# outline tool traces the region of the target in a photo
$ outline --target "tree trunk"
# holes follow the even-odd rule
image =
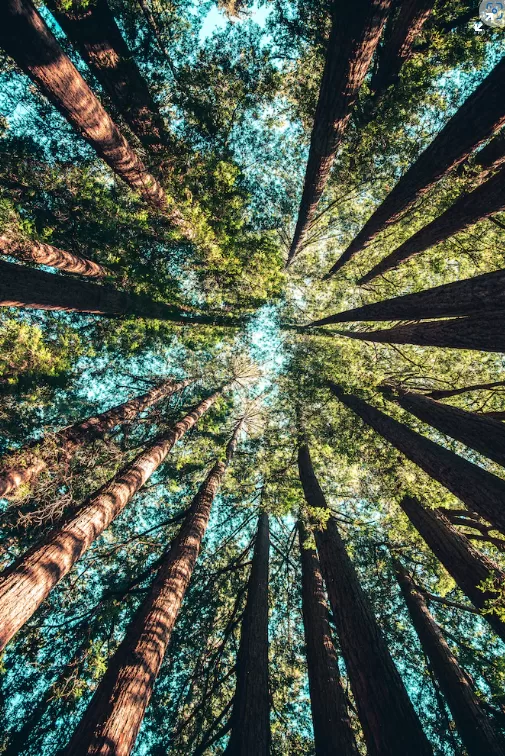
[[[164,460],[174,445],[199,419],[214,403],[222,391],[217,391],[194,408],[169,431],[160,435],[143,451],[83,504],[78,511],[61,526],[52,531],[43,541],[29,550],[0,576],[0,651],[7,643],[31,616],[57,583],[68,573],[75,563],[127,505],[132,498]]]
[[[77,448],[97,438],[101,438],[115,427],[128,422],[136,417],[147,408],[180,391],[192,383],[194,379],[188,379],[178,383],[168,380],[144,394],[136,397],[97,415],[63,429],[46,439],[37,440],[15,451],[13,461],[5,460],[1,462],[0,485],[0,497],[11,495],[22,485],[26,485],[34,480],[47,466],[56,449],[58,453],[68,458],[74,454]],[[22,462],[16,462],[19,454],[23,456]]]
[[[472,391],[483,390],[489,390],[498,387],[505,386],[505,381],[497,381],[493,382],[479,384],[475,384],[459,388],[451,389],[433,390],[425,395],[436,400],[448,398]]]
[[[268,668],[268,593],[269,571],[269,521],[267,513],[260,513],[251,571],[248,584],[246,605],[241,626],[241,634],[236,667],[236,687],[231,718],[231,735],[224,753],[228,756],[269,756],[271,745],[270,714],[270,698]]]
[[[128,756],[133,748],[183,600],[193,572],[207,527],[213,502],[232,457],[240,428],[238,424],[227,447],[226,458],[215,463],[192,502],[183,525],[167,553],[148,594],[128,628],[124,639],[110,661],[106,672],[94,694],[68,746],[63,752],[64,756],[85,756],[111,754],[115,756]]]
[[[463,194],[443,213],[421,229],[396,249],[384,258],[368,273],[357,282],[361,285],[367,283],[386,272],[406,261],[490,216],[505,209],[505,166],[472,191]]]
[[[428,658],[453,717],[464,746],[469,756],[504,756],[504,751],[497,736],[482,709],[468,677],[460,667],[443,636],[442,631],[433,618],[423,597],[404,568],[398,560],[394,560],[395,573],[408,609],[411,620],[418,636],[423,650]]]
[[[500,588],[505,580],[505,574],[495,562],[475,549],[466,536],[459,532],[441,512],[425,507],[416,499],[406,495],[401,502],[401,507],[417,531],[463,592],[477,609],[484,610],[500,596]],[[481,616],[489,623],[493,630],[501,639],[505,641],[505,624],[497,614],[486,612]],[[488,584],[491,580],[497,587],[497,592],[479,587],[484,583]]]
[[[340,536],[335,518],[330,516],[325,528],[316,530],[315,535],[321,566],[343,655],[366,743],[368,756],[412,756],[432,754],[432,750],[424,734],[399,674],[392,660],[370,604],[360,585],[359,580]],[[308,445],[301,444],[298,454],[299,473],[308,507],[328,510],[324,495],[313,470]]]
[[[220,315],[192,313],[189,309],[182,306],[173,306],[152,300],[146,296],[124,292],[109,285],[101,285],[86,281],[50,273],[11,263],[0,261],[0,306],[87,313],[112,317],[133,315],[178,323],[241,326],[243,321]]]
[[[392,0],[356,0],[346,4],[333,2],[332,24],[317,107],[315,113],[303,190],[296,227],[288,258],[288,266],[300,251],[315,214],[316,209],[327,182],[334,159],[359,91],[380,38],[383,26]]]
[[[492,136],[505,122],[505,59],[502,59],[493,70],[464,103],[412,166],[406,172],[392,191],[377,209],[326,276],[328,278],[342,268],[344,264],[372,242],[382,230],[396,222],[404,212],[431,189],[437,182],[469,157],[471,153]]]
[[[298,522],[299,533],[302,574],[302,604],[308,674],[316,756],[333,756],[337,754],[344,756],[359,756],[347,709],[345,693],[340,680],[337,657],[328,618],[328,612],[319,562],[315,549],[306,545],[308,536],[304,523]]]
[[[344,393],[341,387],[330,382],[329,387],[333,394],[344,404],[352,410],[403,454],[462,501],[468,508],[493,524],[495,528],[505,534],[505,509],[503,505],[505,494],[505,481],[414,431],[402,423],[390,417],[356,396]]]
[[[21,260],[59,269],[65,272],[95,278],[103,278],[111,274],[105,267],[91,260],[44,243],[28,240],[16,240],[3,234],[0,238],[0,254],[7,255]]]
[[[505,132],[503,129],[495,136],[474,156],[473,164],[479,171],[475,179],[479,182],[488,177],[490,173],[502,167],[505,162]],[[461,165],[458,172],[463,173],[462,168],[465,166]]]

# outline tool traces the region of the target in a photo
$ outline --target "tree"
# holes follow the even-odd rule
[[[460,395],[469,392],[483,390],[489,390],[500,387],[505,386],[505,381],[493,381],[493,382],[477,384],[451,389],[440,389],[431,391],[426,395],[433,399],[438,400]]]
[[[0,238],[0,254],[11,256],[25,261],[56,268],[65,272],[99,279],[111,275],[105,266],[91,260],[47,244],[29,240],[15,240],[3,234]]]

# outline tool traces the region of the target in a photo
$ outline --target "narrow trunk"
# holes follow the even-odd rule
[[[401,507],[417,531],[463,592],[477,609],[484,610],[499,597],[505,578],[505,574],[495,562],[475,549],[468,538],[456,529],[445,515],[438,511],[425,507],[416,499],[406,495],[401,502]],[[482,615],[498,636],[505,641],[505,624],[497,614],[486,612]],[[484,583],[488,584],[491,582],[497,586],[496,591],[479,587]]]
[[[392,191],[377,209],[326,276],[328,278],[342,268],[344,264],[372,242],[381,231],[397,221],[403,213],[432,188],[437,182],[469,157],[471,153],[492,136],[505,122],[505,59],[502,59],[493,70],[464,103],[412,166],[406,172]]]
[[[302,575],[302,605],[311,706],[316,756],[333,756],[337,754],[344,756],[359,756],[347,709],[345,693],[340,680],[337,657],[330,627],[321,571],[316,551],[306,544],[308,536],[304,524],[300,520],[298,524],[299,532]]]
[[[15,240],[3,234],[0,238],[0,254],[7,255],[21,260],[59,269],[65,272],[95,278],[104,278],[111,273],[103,266],[91,260],[44,243],[28,240]]]
[[[451,389],[434,390],[425,395],[436,400],[452,397],[465,393],[480,390],[489,390],[497,387],[501,387],[505,386],[505,381],[497,381],[493,382],[479,384],[475,384],[463,387]]]
[[[300,251],[315,214],[316,209],[327,182],[334,159],[360,88],[366,75],[373,55],[378,44],[387,13],[393,0],[355,0],[346,4],[334,2],[332,25],[312,132],[303,190],[296,227],[288,258],[288,265]]]
[[[58,453],[70,458],[80,446],[104,435],[115,427],[130,421],[149,407],[180,391],[193,382],[193,378],[177,383],[169,380],[145,393],[95,416],[90,417],[83,421],[72,425],[59,431],[47,439],[37,440],[15,452],[15,456],[10,463],[8,459],[0,462],[0,497],[11,495],[21,486],[32,482],[46,467],[56,448]],[[23,456],[22,462],[16,462],[19,454]]]
[[[505,209],[505,166],[472,191],[463,194],[443,213],[408,239],[399,247],[384,258],[368,273],[359,280],[358,284],[365,284],[409,259],[463,231],[480,221],[492,215]]]
[[[191,578],[208,524],[212,504],[232,457],[240,428],[238,424],[228,446],[225,460],[216,462],[194,498],[182,527],[167,553],[148,594],[128,628],[124,639],[110,661],[106,672],[94,694],[68,746],[63,752],[65,756],[103,755],[128,756],[133,748],[183,600]]]
[[[399,674],[392,660],[370,604],[362,589],[357,575],[340,536],[335,518],[330,516],[325,528],[315,532],[322,573],[325,581],[342,652],[367,746],[368,756],[415,756],[432,754],[432,750],[424,734]],[[298,454],[299,473],[308,507],[328,510],[324,495],[313,470],[308,445],[301,444]]]
[[[329,386],[332,393],[344,404],[352,410],[410,460],[461,500],[468,508],[492,523],[495,528],[505,534],[505,510],[503,505],[505,494],[505,481],[414,431],[402,423],[390,417],[356,396],[344,393],[341,387],[330,382]]]
[[[395,559],[394,564],[395,573],[408,609],[409,614],[423,649],[430,662],[432,669],[450,709],[468,756],[504,756],[504,751],[497,736],[482,709],[468,677],[460,667],[443,636],[442,631],[433,618],[423,596],[416,588],[415,584],[399,561]]]
[[[270,714],[270,698],[268,668],[268,593],[269,571],[269,521],[267,513],[261,513],[259,519],[252,565],[248,584],[246,606],[241,625],[241,634],[236,667],[236,687],[231,718],[231,735],[224,753],[228,756],[269,756],[271,745]]]
[[[42,543],[36,545],[28,551],[0,576],[0,651],[13,636],[33,614],[52,589],[71,569],[75,563],[127,505],[132,498],[164,460],[174,445],[199,419],[214,403],[221,392],[217,391],[199,404],[170,430],[160,435],[142,452],[81,506],[77,513],[49,534]]]

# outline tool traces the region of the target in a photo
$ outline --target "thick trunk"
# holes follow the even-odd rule
[[[3,234],[0,238],[0,254],[10,256],[22,260],[59,269],[65,272],[95,278],[103,278],[110,275],[109,271],[103,266],[87,258],[71,253],[48,244],[27,240],[15,240]]]
[[[402,423],[390,417],[354,395],[345,393],[340,386],[330,383],[330,389],[335,396],[421,469],[444,486],[456,496],[471,510],[493,524],[495,528],[505,534],[505,509],[503,505],[505,494],[505,481],[414,431]]]
[[[174,445],[199,419],[212,405],[222,392],[218,391],[199,404],[170,430],[160,436],[81,506],[78,512],[17,560],[0,578],[0,651],[33,614],[52,589],[71,569],[75,563],[127,505],[132,498],[164,460]]]
[[[337,754],[344,756],[359,756],[347,709],[345,693],[340,680],[337,657],[330,627],[321,571],[316,551],[307,545],[307,532],[301,520],[298,525],[299,529],[302,576],[302,604],[308,674],[316,756],[333,756]]]
[[[212,504],[232,456],[239,429],[238,425],[227,448],[226,461],[217,461],[194,497],[182,528],[168,551],[149,592],[130,625],[122,642],[110,661],[106,672],[92,698],[68,746],[64,751],[64,756],[103,756],[108,753],[117,756],[128,756],[133,748],[147,707],[149,703],[155,681],[164,658],[179,611],[191,578],[208,524]]]
[[[357,575],[340,536],[335,518],[330,517],[325,528],[316,530],[316,542],[323,574],[349,679],[366,742],[369,756],[412,756],[432,754],[432,750],[424,734],[399,674],[392,660],[370,604],[362,589]],[[300,477],[308,507],[327,509],[324,495],[313,470],[308,446],[304,444],[299,447],[298,460]]]
[[[178,383],[169,380],[146,393],[114,407],[102,413],[63,429],[47,439],[38,440],[17,451],[13,463],[6,460],[1,462],[0,483],[0,497],[11,495],[21,486],[32,482],[46,467],[55,450],[69,459],[78,447],[94,439],[99,438],[112,429],[133,419],[147,408],[180,391],[190,384],[194,379],[188,379]],[[23,458],[22,463],[15,463],[20,453]]]
[[[457,530],[445,515],[438,511],[425,507],[415,498],[406,495],[401,502],[401,507],[423,539],[458,585],[478,610],[486,610],[489,604],[499,598],[505,575],[497,564],[474,548],[468,538]],[[497,614],[486,612],[481,616],[489,623],[493,630],[501,639],[505,641],[505,624]],[[491,580],[497,587],[497,592],[479,587],[484,583],[488,584]]]
[[[260,513],[251,571],[248,584],[246,605],[241,626],[241,634],[236,667],[236,688],[231,719],[231,735],[225,751],[226,756],[269,756],[271,746],[269,678],[268,673],[268,593],[269,571],[269,549],[270,543],[268,514]]]
[[[463,387],[452,389],[433,390],[426,395],[433,399],[437,400],[451,397],[463,394],[464,393],[480,390],[490,390],[494,388],[505,386],[505,381],[494,381],[496,382],[491,382],[479,384],[475,384]]]
[[[399,247],[380,261],[373,269],[359,280],[358,284],[364,284],[404,262],[492,215],[505,209],[505,167],[502,168],[472,191],[462,195],[443,213],[408,239]]]
[[[328,179],[337,149],[349,120],[352,109],[378,43],[392,0],[355,0],[348,4],[334,3],[332,26],[326,56],[325,64],[314,121],[303,190],[296,227],[288,258],[288,265],[300,251]]]
[[[414,583],[399,561],[395,560],[394,569],[413,624],[423,649],[430,662],[434,674],[451,712],[465,748],[469,756],[504,756],[504,749],[482,709],[468,677],[460,667],[443,636],[441,629],[434,620],[423,596],[416,588]]]
[[[492,136],[505,122],[505,59],[502,59],[493,70],[465,102],[411,167],[407,171],[392,191],[385,199],[328,273],[326,278],[336,273],[348,261],[373,241],[381,231],[397,221],[403,213],[425,194],[443,177],[469,157],[471,153]]]

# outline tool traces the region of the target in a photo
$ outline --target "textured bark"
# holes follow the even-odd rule
[[[381,231],[397,221],[403,213],[425,194],[443,177],[469,157],[471,153],[492,136],[505,122],[505,57],[495,67],[492,71],[470,96],[411,167],[407,171],[392,191],[375,211],[362,229],[328,273],[326,278],[336,273],[348,261],[373,241]]]
[[[416,756],[422,754],[432,754],[432,750],[424,734],[399,674],[392,660],[370,604],[362,589],[357,575],[340,536],[335,518],[330,516],[326,528],[316,530],[315,536],[322,570],[343,655],[367,747],[368,756]],[[308,445],[301,444],[298,454],[298,466],[305,497],[309,507],[327,509],[324,495],[313,470]]]
[[[433,390],[426,395],[433,399],[437,400],[451,397],[463,394],[464,393],[480,390],[490,390],[497,387],[501,387],[505,386],[505,381],[497,381],[493,382],[479,384],[475,384],[463,387],[452,389]]]
[[[402,423],[390,417],[361,399],[351,394],[346,394],[340,386],[330,383],[329,388],[335,396],[401,452],[430,476],[439,482],[455,495],[470,509],[491,523],[501,532],[505,534],[505,509],[503,505],[505,494],[505,481],[414,431]]]
[[[124,639],[110,661],[106,672],[92,698],[69,744],[63,752],[64,756],[101,755],[128,756],[133,748],[183,600],[193,572],[207,527],[212,505],[234,451],[240,426],[237,427],[228,445],[225,460],[216,462],[194,498],[182,527],[167,553],[148,594],[128,628]]]
[[[229,741],[225,751],[226,756],[269,756],[271,745],[270,714],[270,699],[268,669],[268,592],[269,570],[269,522],[267,513],[260,513],[251,571],[248,583],[246,605],[241,626],[241,634],[236,667],[236,688],[231,719],[231,732]]]
[[[57,583],[69,572],[75,563],[127,505],[135,494],[162,463],[174,445],[199,419],[212,405],[222,392],[218,391],[200,403],[171,429],[157,437],[151,444],[83,504],[75,515],[71,516],[63,525],[55,529],[41,542],[28,551],[0,576],[0,651],[7,643],[31,616]]]
[[[306,546],[307,532],[301,520],[298,524],[299,531],[302,574],[302,604],[308,674],[316,756],[359,756],[347,709],[345,693],[340,680],[338,662],[329,622],[328,611],[319,561],[315,549]]]
[[[416,588],[415,584],[399,561],[394,560],[394,569],[413,624],[423,649],[430,662],[434,674],[451,712],[465,748],[469,756],[504,756],[504,751],[498,737],[482,709],[468,677],[460,667],[443,636],[442,631],[433,618],[423,596]]]
[[[406,261],[490,216],[505,209],[505,166],[472,191],[462,195],[443,213],[421,229],[396,249],[384,258],[368,273],[359,280],[358,284],[365,284],[382,274],[396,267]]]
[[[0,254],[6,255],[26,261],[59,269],[65,272],[95,278],[102,278],[110,274],[107,268],[91,260],[44,243],[28,240],[15,240],[3,234],[0,238]]]
[[[355,0],[346,4],[334,2],[332,25],[312,132],[307,166],[296,228],[288,257],[288,265],[300,251],[328,179],[337,149],[349,120],[352,109],[378,43],[392,0]]]
[[[98,415],[92,416],[83,421],[72,425],[59,431],[47,439],[43,438],[21,448],[10,463],[8,459],[0,461],[0,497],[12,495],[20,486],[32,482],[47,466],[54,453],[55,449],[67,459],[71,457],[80,446],[104,435],[115,427],[132,420],[147,408],[180,391],[193,382],[193,378],[177,383],[169,380],[143,394],[114,407]],[[19,453],[24,457],[22,463],[16,461]]]
[[[478,586],[491,579],[498,586],[503,586],[505,574],[495,562],[475,549],[468,538],[457,530],[445,515],[440,512],[424,507],[416,498],[405,496],[401,503],[401,507],[413,525],[441,563],[477,609],[482,610],[497,598],[497,594],[490,590],[484,590]],[[505,625],[496,614],[487,612],[481,616],[489,623],[493,630],[501,639],[505,641]]]

